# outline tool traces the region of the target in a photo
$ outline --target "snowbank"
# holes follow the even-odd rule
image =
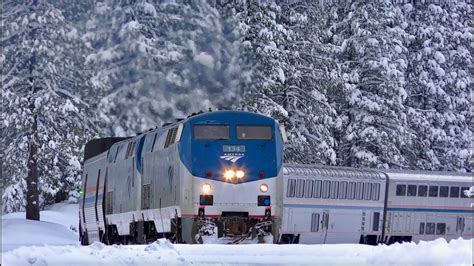
[[[16,266],[29,265],[92,265],[165,265],[186,264],[183,257],[181,257],[172,244],[165,240],[160,240],[150,245],[144,246],[108,246],[97,242],[87,247],[75,246],[57,246],[35,247],[23,247],[7,253],[3,253],[3,261],[2,265],[12,265]]]
[[[78,216],[79,208],[78,204],[70,204],[66,202],[63,202],[52,205],[48,207],[44,210],[40,212],[40,220],[45,222],[49,222],[53,223],[60,224],[74,231],[78,232]],[[25,212],[17,212],[3,215],[1,219],[25,219]]]
[[[41,221],[33,221],[25,219],[25,212],[10,213],[2,216],[1,222],[2,236],[2,252],[8,251],[23,246],[63,245],[76,245],[78,242],[78,204],[70,204],[65,202],[51,205],[45,210],[40,212],[40,217]]]
[[[78,236],[71,230],[59,224],[49,222],[25,220],[26,219],[15,219],[2,219],[2,252],[14,249],[22,246],[45,245],[74,245],[78,243]]]
[[[107,246],[100,243],[95,243],[89,246],[80,246],[78,242],[78,234],[69,228],[77,228],[78,216],[77,218],[78,204],[61,203],[52,206],[46,210],[41,212],[41,221],[29,221],[24,219],[25,213],[15,213],[2,216],[2,265],[69,265],[171,265],[233,264],[256,265],[281,264],[290,265],[417,265],[423,264],[430,265],[473,265],[473,241],[460,239],[450,241],[449,243],[442,239],[429,242],[412,243],[372,246],[353,244],[325,245],[274,245],[270,244],[226,245],[214,244],[198,245],[172,244],[168,241],[163,239],[149,245],[119,246]]]
[[[262,265],[274,264],[297,265],[402,265],[472,265],[472,241],[460,239],[452,241],[448,243],[442,239],[430,242],[398,244],[387,246],[372,246],[348,244],[340,245],[230,245],[174,245],[163,239],[149,245],[123,246],[106,246],[100,243],[95,243],[88,247],[70,246],[23,247],[3,254],[3,265],[161,265],[176,264],[180,265],[225,264]]]

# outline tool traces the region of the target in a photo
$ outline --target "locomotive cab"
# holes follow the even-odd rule
[[[270,239],[272,234],[278,233],[278,218],[281,214],[281,194],[282,188],[281,173],[283,157],[283,136],[280,132],[280,128],[275,120],[261,115],[241,112],[219,112],[193,117],[183,130],[180,149],[181,160],[190,180],[182,184],[192,184],[192,188],[184,186],[183,197],[183,212],[187,219],[192,219],[192,241],[202,243],[209,239],[219,239],[226,242],[253,240],[261,242]],[[192,192],[192,196],[187,199],[187,189]]]

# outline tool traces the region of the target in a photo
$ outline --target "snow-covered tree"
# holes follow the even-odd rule
[[[8,212],[24,210],[26,205],[37,209],[62,197],[77,197],[80,183],[80,163],[82,145],[95,134],[93,104],[85,100],[84,95],[93,96],[88,78],[89,73],[81,64],[85,59],[86,51],[75,29],[65,20],[60,10],[43,1],[30,1],[23,3],[12,1],[4,3],[4,12],[2,16],[3,34],[1,44],[3,49],[2,66],[4,129],[2,136],[5,142],[3,153],[3,175],[6,180],[6,188],[2,197],[4,210]]]
[[[248,55],[255,64],[252,74],[252,81],[246,97],[247,109],[275,117],[286,126],[289,137],[286,153],[286,161],[305,163],[323,163],[334,164],[336,159],[332,129],[336,111],[329,105],[326,93],[334,86],[334,82],[328,82],[332,76],[331,57],[326,57],[331,47],[321,41],[324,32],[317,26],[323,26],[325,21],[318,16],[319,6],[308,3],[284,4],[280,5],[274,2],[248,2],[241,6],[239,14],[240,25]]]
[[[412,19],[409,23],[409,31],[411,36],[409,48],[410,52],[410,60],[408,66],[407,77],[408,81],[407,86],[408,95],[407,106],[407,115],[410,129],[417,135],[416,140],[411,147],[412,154],[410,158],[412,168],[418,169],[441,170],[463,170],[469,168],[470,146],[472,135],[469,125],[471,119],[470,106],[470,70],[472,58],[469,47],[472,40],[472,30],[471,5],[469,1],[450,1],[439,4],[416,3],[404,5],[404,12]]]
[[[404,45],[406,37],[404,16],[400,9],[392,4],[392,1],[355,1],[346,4],[343,10],[344,17],[339,25],[342,52],[339,56],[344,84],[338,103],[338,109],[341,134],[339,145],[340,163],[344,165],[358,167],[393,168],[407,167],[408,163],[404,157],[412,137],[406,129],[407,125],[404,104],[407,94],[404,88],[406,84],[405,73],[407,66],[407,50]]]
[[[88,23],[88,31],[85,37],[96,51],[88,57],[88,62],[97,67],[96,82],[105,86],[107,93],[101,104],[102,116],[110,126],[106,134],[119,135],[127,135],[161,125],[165,121],[184,117],[193,112],[210,108],[228,108],[237,103],[240,97],[242,75],[239,48],[235,42],[237,38],[225,32],[221,24],[222,19],[215,8],[205,3],[195,5],[183,3],[151,3],[144,1],[132,1],[128,2],[104,1],[97,4],[92,18]]]

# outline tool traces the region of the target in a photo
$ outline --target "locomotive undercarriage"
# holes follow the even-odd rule
[[[216,243],[235,244],[248,242],[253,243],[266,243],[273,242],[272,228],[273,222],[269,219],[264,219],[237,217],[213,218],[198,217],[194,219],[192,234],[194,243]]]
[[[100,241],[107,244],[144,244],[151,243],[161,238],[165,238],[174,243],[217,243],[228,244],[251,243],[273,243],[274,228],[274,224],[272,220],[268,218],[227,217],[212,218],[203,217],[198,217],[194,218],[183,218],[176,218],[171,220],[171,232],[161,233],[156,230],[154,221],[141,221],[130,223],[130,235],[119,235],[116,225],[108,225],[105,233],[100,231]],[[90,244],[86,237],[83,244]]]

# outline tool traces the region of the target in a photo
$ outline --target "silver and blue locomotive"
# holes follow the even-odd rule
[[[279,234],[283,195],[283,154],[285,133],[276,120],[259,114],[234,111],[219,111],[200,114],[130,138],[109,138],[93,140],[86,144],[83,177],[83,196],[80,201],[80,237],[83,244],[99,241],[107,243],[147,243],[161,237],[166,237],[180,243],[202,243],[208,241],[234,243],[251,240],[255,242],[273,242],[272,236]]]

